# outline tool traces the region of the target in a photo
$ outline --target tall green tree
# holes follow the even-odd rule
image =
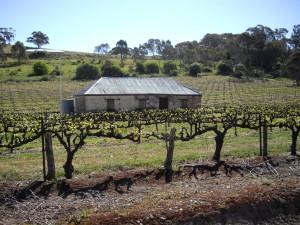
[[[161,41],[160,50],[159,48],[159,53],[162,57],[162,58],[167,60],[171,60],[176,58],[176,53],[177,53],[175,48],[173,46],[170,40],[164,41],[165,40]]]
[[[109,52],[110,48],[109,44],[107,43],[103,43],[95,47],[94,52],[101,55],[105,55]]]
[[[148,42],[147,41],[144,45],[147,49],[149,53],[151,53],[153,57],[158,54],[159,54],[159,53],[161,46],[161,41],[158,39],[149,39]]]
[[[293,33],[291,34],[290,43],[293,47],[295,49],[300,49],[300,24],[296,25],[295,25],[293,29]]]
[[[39,48],[44,45],[47,44],[49,44],[49,37],[45,34],[40,31],[34,31],[33,33],[32,31],[32,36],[31,36],[27,38],[27,42],[32,43],[38,47],[36,48]]]
[[[124,63],[125,58],[129,53],[129,49],[126,41],[124,40],[120,40],[116,43],[116,47],[112,49],[111,53],[116,55],[120,54],[121,64],[122,66]]]
[[[13,40],[15,36],[15,30],[12,28],[0,28],[0,36],[2,37],[1,40],[2,38],[1,42],[5,41],[4,42],[4,44],[6,44],[10,45]]]
[[[191,41],[187,41],[179,43],[175,45],[177,57],[179,59],[181,63],[186,64],[191,64],[191,63],[199,61],[199,45],[197,41],[189,42]]]
[[[17,41],[12,47],[11,49],[12,53],[17,59],[19,64],[21,63],[21,60],[26,58],[26,50],[24,44],[21,42]]]
[[[134,47],[131,51],[131,55],[134,60],[142,59],[146,58],[145,57],[148,53],[148,51],[144,45],[139,45],[139,47]]]
[[[286,68],[286,72],[288,76],[296,81],[296,85],[299,86],[300,86],[300,51],[296,51],[298,52],[294,52],[289,58],[287,62]]]

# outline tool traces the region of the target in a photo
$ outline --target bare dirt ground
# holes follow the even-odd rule
[[[15,182],[0,182],[0,224],[140,224],[253,224],[300,224],[300,159],[283,156],[266,162],[259,158],[253,158],[245,160],[235,160],[226,163],[230,165],[237,165],[242,166],[241,174],[235,171],[227,175],[222,166],[215,177],[207,171],[197,171],[197,179],[193,176],[189,177],[190,168],[184,169],[181,175],[174,174],[173,182],[166,184],[162,176],[158,181],[158,169],[153,172],[144,170],[129,170],[114,172],[108,172],[104,174],[92,174],[87,177],[80,176],[70,180],[62,180],[55,182],[29,181]],[[124,181],[123,177],[134,182],[128,191],[126,185],[115,186],[116,180]],[[202,164],[209,165],[213,162],[202,162]]]

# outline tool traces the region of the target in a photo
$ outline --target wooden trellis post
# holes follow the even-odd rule
[[[45,142],[44,135],[44,119],[42,116],[41,121],[42,130],[41,128],[42,134],[42,156],[43,172],[43,178],[45,182],[46,180],[46,169],[45,154],[45,144],[44,140]]]

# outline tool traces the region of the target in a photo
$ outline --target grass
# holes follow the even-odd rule
[[[90,138],[85,146],[79,150],[74,159],[75,175],[85,174],[129,168],[156,168],[162,166],[166,155],[165,142],[154,140],[144,140],[141,144],[137,144],[127,141],[123,141],[112,139],[102,139]],[[42,155],[41,155],[40,147],[28,150],[20,150],[13,154],[5,155],[0,155],[0,180],[15,180],[42,179]],[[226,136],[222,154],[222,159],[240,158],[249,157],[258,155],[259,151],[258,132],[254,130],[242,129],[238,129],[238,136],[234,136],[234,131],[232,128]],[[214,151],[214,133],[208,133],[188,142],[175,142],[174,165],[175,169],[180,164],[187,162],[210,159]],[[269,135],[269,154],[272,156],[288,152],[290,145],[290,132],[287,130],[274,129]],[[66,154],[63,148],[55,139],[54,143],[55,159],[58,176],[63,176],[63,165],[66,158]]]

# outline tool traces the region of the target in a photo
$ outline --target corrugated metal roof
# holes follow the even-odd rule
[[[200,93],[193,90],[178,83],[174,80],[170,78],[114,78],[105,77],[101,78],[91,86],[82,90],[75,95],[125,95],[148,94],[152,94],[175,95],[200,95]]]

